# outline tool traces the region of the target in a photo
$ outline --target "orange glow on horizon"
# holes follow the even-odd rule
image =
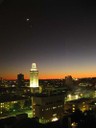
[[[89,73],[91,74],[85,73],[77,73],[79,74],[75,73],[69,73],[71,74],[65,73],[67,74],[47,74],[43,75],[45,74],[40,74],[39,77],[39,79],[64,79],[66,75],[67,76],[70,75],[74,78],[85,78],[92,77],[96,77],[96,73],[91,73],[93,74]],[[15,74],[5,74],[7,75],[3,75],[2,78],[4,79],[8,79],[12,80],[17,79],[17,75]],[[29,79],[30,78],[30,74],[27,74],[21,73],[24,74],[24,79]]]

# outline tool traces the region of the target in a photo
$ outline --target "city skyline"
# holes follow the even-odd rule
[[[65,76],[70,75],[74,78],[89,77],[96,77],[96,35],[96,8],[95,4],[91,2],[77,1],[72,2],[71,0],[66,1],[56,0],[58,1],[50,0],[41,1],[25,0],[26,1],[20,0],[14,0],[14,2],[11,0],[1,0],[0,3],[0,77],[7,79],[16,79],[18,73],[23,73],[26,79],[30,77],[30,68],[32,63],[36,63],[39,70],[39,78],[42,79],[64,78]]]
[[[59,75],[59,73],[56,74],[55,72],[55,75],[51,73],[49,75],[48,73],[44,74],[43,74],[39,72],[39,79],[65,79],[66,76],[72,76],[73,79],[80,78],[89,78],[96,77],[94,74],[92,76],[90,73],[89,77],[87,73],[81,74],[80,73],[78,77],[78,74],[72,73],[74,74],[66,73],[67,74],[63,73]],[[12,77],[11,74],[6,73],[6,75],[4,76],[0,76],[2,79],[11,80],[16,80],[18,75],[19,74],[23,74],[24,75],[24,79],[30,79],[30,69],[29,72],[26,74],[23,73],[25,72],[19,72],[16,74],[12,74]],[[40,76],[40,74],[41,74],[41,75]]]

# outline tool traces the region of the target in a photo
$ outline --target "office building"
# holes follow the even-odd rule
[[[20,73],[20,74],[17,75],[17,79],[18,87],[21,87],[25,85],[24,82],[24,75]]]
[[[40,123],[46,123],[59,120],[59,119],[63,117],[64,111],[64,94],[49,94],[51,95],[47,94],[40,94],[38,95],[36,97],[36,94],[33,98],[33,105],[32,103],[33,107],[32,105],[33,109],[33,116],[38,118]]]

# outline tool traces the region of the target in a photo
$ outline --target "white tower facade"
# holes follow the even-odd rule
[[[37,68],[36,63],[32,63],[32,67],[30,71],[30,87],[35,88],[39,87],[38,75],[38,71]]]

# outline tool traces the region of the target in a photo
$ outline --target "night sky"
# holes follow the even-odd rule
[[[63,78],[67,75],[71,75],[76,78],[79,77],[96,77],[96,8],[95,3],[90,2],[82,0],[83,1],[77,0],[78,1],[70,0],[31,0],[0,0],[0,76],[7,79],[16,78],[18,73],[23,73],[25,76],[25,78],[29,78],[29,72],[31,68],[31,64],[34,62],[36,63],[39,71],[39,78]]]

